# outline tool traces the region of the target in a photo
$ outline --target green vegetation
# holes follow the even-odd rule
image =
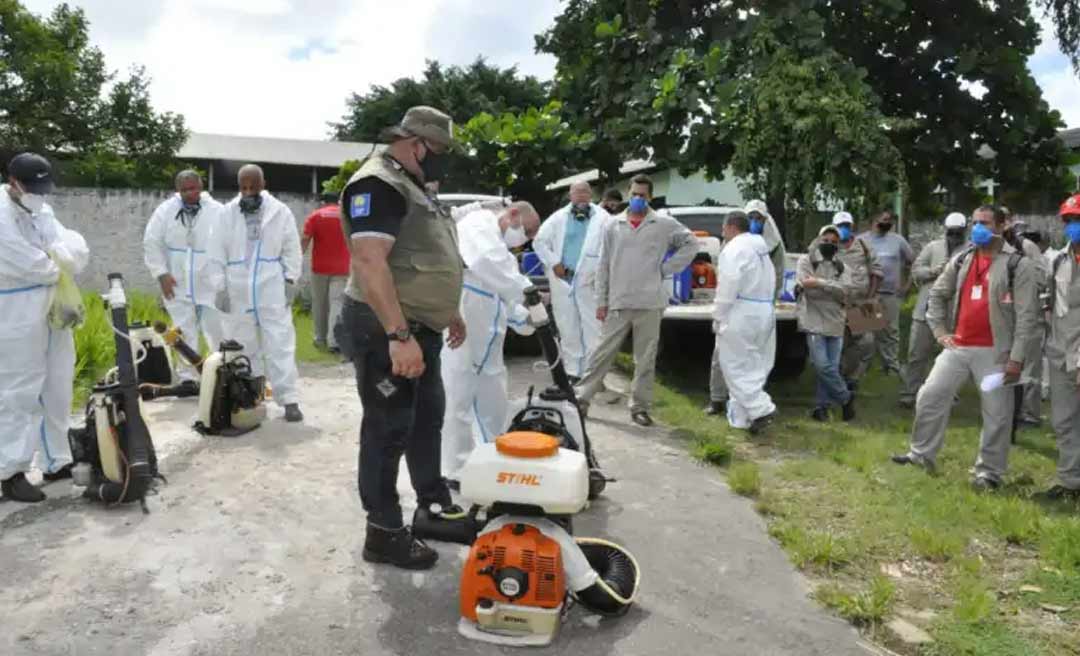
[[[1010,472],[1003,489],[994,495],[972,491],[968,480],[979,442],[979,401],[974,388],[965,389],[950,421],[947,441],[938,461],[939,476],[929,476],[918,468],[895,466],[888,457],[907,448],[912,414],[896,406],[897,381],[874,371],[860,387],[857,421],[820,424],[808,417],[814,403],[813,371],[769,387],[782,412],[766,435],[751,440],[746,433],[730,429],[725,421],[704,416],[708,356],[700,352],[663,355],[655,416],[675,429],[695,457],[724,466],[732,490],[756,497],[755,507],[767,520],[771,534],[814,583],[818,600],[903,655],[993,654],[1021,656],[1074,653],[1080,633],[1080,503],[1036,504],[1030,495],[1055,483],[1056,447],[1050,427],[1022,431],[1010,455]],[[918,622],[936,641],[919,652],[897,644],[876,626],[897,612],[926,614]],[[703,454],[719,449],[724,457],[710,460]],[[624,355],[618,365],[628,371],[631,363]]]

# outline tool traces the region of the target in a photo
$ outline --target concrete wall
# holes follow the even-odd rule
[[[1052,247],[1058,248],[1065,244],[1065,240],[1062,223],[1059,217],[1050,215],[1017,215],[1031,226],[1041,230],[1047,230],[1050,235]],[[928,242],[942,237],[944,231],[941,223],[933,222],[915,222],[908,226],[908,239],[916,253]]]
[[[158,286],[151,277],[143,261],[142,240],[146,224],[154,210],[172,192],[145,190],[124,190],[85,188],[64,188],[49,199],[62,225],[81,233],[88,242],[91,256],[89,265],[77,281],[84,291],[99,289],[104,291],[107,273],[118,272],[123,274],[129,287],[148,292],[158,292]],[[291,208],[296,217],[299,230],[306,216],[319,205],[316,197],[306,194],[285,193],[274,195]],[[221,202],[231,201],[232,194],[213,194]],[[305,270],[310,271],[308,261],[305,257]]]

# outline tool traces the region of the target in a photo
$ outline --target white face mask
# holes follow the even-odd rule
[[[528,240],[527,236],[523,227],[519,225],[520,226],[509,226],[503,234],[503,240],[507,247],[511,249],[517,248],[523,246]]]
[[[37,194],[23,193],[20,197],[18,202],[33,214],[39,213],[42,209],[45,203],[45,197]]]

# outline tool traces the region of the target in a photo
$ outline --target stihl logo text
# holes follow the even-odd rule
[[[541,486],[541,477],[537,475],[530,475],[504,472],[500,472],[497,476],[497,484],[536,486]]]

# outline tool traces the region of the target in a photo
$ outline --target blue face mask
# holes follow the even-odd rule
[[[753,234],[758,235],[762,234],[764,226],[763,222],[755,219],[750,221],[750,232]]]
[[[630,198],[629,205],[629,212],[635,214],[644,214],[647,210],[648,206],[648,202],[645,198],[638,196]]]
[[[975,224],[972,230],[971,237],[972,242],[977,246],[984,247],[990,244],[995,236],[992,230],[981,224]]]
[[[1065,229],[1065,233],[1072,244],[1076,244],[1080,243],[1080,220],[1073,220],[1066,224]]]
[[[850,240],[852,235],[850,227],[846,225],[842,225],[838,227],[839,234],[841,242],[846,242]]]

